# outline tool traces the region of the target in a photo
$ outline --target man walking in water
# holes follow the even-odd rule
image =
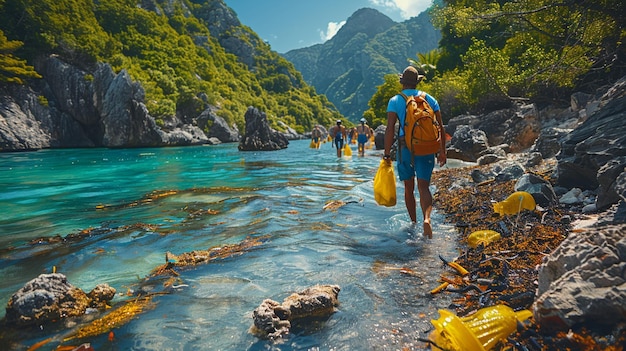
[[[366,123],[365,117],[360,119],[361,124],[360,125],[356,127],[357,137],[358,148],[358,152],[360,156],[364,156],[365,144],[370,138],[371,137],[370,128]]]
[[[317,148],[319,149],[321,142],[320,138],[321,140],[322,133],[318,125],[315,125],[313,130],[311,134],[313,143],[315,144],[315,148]]]
[[[404,142],[404,132],[403,127],[406,114],[406,106],[404,98],[399,94],[394,96],[389,100],[387,110],[387,126],[385,134],[384,151],[384,158],[387,162],[391,162],[390,150],[394,142],[395,127],[396,121],[400,122],[397,158],[397,166],[399,178],[404,182],[404,199],[411,222],[416,223],[416,200],[414,194],[416,176],[421,209],[423,214],[423,229],[425,237],[432,238],[432,228],[430,223],[433,199],[429,188],[431,176],[434,167],[435,155],[440,166],[446,165],[446,157],[445,138],[441,136],[441,146],[438,153],[422,156],[413,155]],[[416,68],[408,66],[400,76],[403,94],[416,96],[421,93],[416,88],[417,84],[425,77],[417,72]],[[425,99],[433,110],[441,130],[440,135],[445,135],[439,104],[431,95],[425,93]]]
[[[329,131],[330,136],[333,138],[333,143],[337,150],[337,157],[341,158],[344,143],[347,138],[346,128],[342,124],[341,120],[336,120],[336,126],[333,126]]]

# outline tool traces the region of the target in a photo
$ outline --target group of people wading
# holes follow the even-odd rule
[[[337,120],[335,125],[328,130],[330,140],[337,153],[337,157],[342,157],[342,152],[344,149],[344,145],[352,143],[353,140],[356,140],[359,155],[364,157],[365,149],[365,145],[373,136],[373,130],[367,124],[365,119],[362,117],[358,126],[348,129],[344,126],[341,120]],[[319,148],[323,136],[323,132],[319,126],[315,126],[311,133],[312,141],[312,146]]]

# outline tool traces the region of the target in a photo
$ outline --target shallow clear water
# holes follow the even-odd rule
[[[309,149],[308,141],[292,141],[287,149],[273,152],[238,152],[236,144],[177,148],[48,150],[36,152],[0,154],[0,303],[5,306],[11,295],[28,281],[55,268],[74,285],[88,292],[98,283],[107,283],[119,291],[113,303],[129,298],[121,293],[136,289],[164,291],[157,279],[153,286],[140,284],[155,267],[164,263],[166,251],[176,254],[239,242],[246,237],[268,235],[269,239],[249,252],[181,271],[179,287],[154,298],[154,306],[115,331],[115,341],[108,341],[108,334],[68,343],[90,342],[96,350],[383,350],[422,349],[433,318],[438,318],[437,309],[446,308],[449,302],[442,296],[431,297],[429,291],[436,286],[442,267],[438,254],[452,258],[456,255],[453,228],[442,223],[442,216],[434,211],[434,239],[424,241],[419,233],[411,233],[402,195],[394,208],[378,207],[373,198],[372,181],[380,161],[380,152],[368,150],[365,157],[338,158],[328,142],[319,150]],[[260,339],[249,333],[253,311],[266,297],[281,302],[290,294],[316,284],[338,284],[341,288],[338,311],[327,319],[301,325],[279,344]],[[48,351],[58,346],[67,330],[50,328],[32,330],[14,346],[0,339],[0,349],[24,349],[50,336],[54,340],[39,349]],[[93,234],[81,240],[55,244],[28,244],[34,238],[72,235],[87,229]],[[341,200],[348,203],[335,211],[322,209],[331,200]],[[152,191],[177,191],[149,202],[144,200]],[[401,274],[401,267],[411,268],[416,274]],[[398,182],[398,196],[404,191]]]

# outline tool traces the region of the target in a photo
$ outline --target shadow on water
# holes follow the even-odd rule
[[[38,274],[50,271],[53,266],[68,276],[70,282],[88,292],[98,283],[108,283],[119,291],[114,304],[129,298],[126,293],[168,292],[153,298],[154,305],[123,326],[115,328],[113,342],[106,334],[79,341],[90,342],[96,350],[357,350],[418,349],[426,346],[417,339],[425,337],[438,308],[445,308],[450,301],[429,295],[443,269],[438,254],[451,258],[455,255],[453,229],[442,224],[442,218],[434,212],[435,235],[431,241],[423,239],[420,228],[411,227],[401,198],[395,207],[378,207],[373,198],[372,181],[380,160],[375,151],[367,150],[367,156],[337,159],[329,144],[318,150],[308,149],[308,141],[291,142],[288,149],[269,153],[240,153],[234,145],[140,150],[67,150],[15,155],[16,159],[4,156],[3,162],[18,173],[31,173],[29,179],[44,177],[36,171],[57,169],[53,179],[67,179],[67,183],[89,183],[90,192],[99,196],[83,196],[70,186],[55,192],[56,203],[51,205],[47,196],[37,197],[38,193],[46,194],[49,183],[40,181],[26,192],[19,179],[0,174],[0,181],[9,185],[0,191],[0,206],[20,200],[24,205],[11,211],[0,223],[0,273],[4,278],[0,285],[0,303],[6,304],[12,293]],[[288,338],[275,343],[250,335],[252,312],[266,297],[280,302],[290,294],[316,284],[338,284],[341,288],[338,311],[327,318],[297,323]],[[239,242],[248,236],[266,236],[270,239],[250,251],[180,271],[176,284],[163,288],[164,280],[155,279],[146,284],[140,284],[153,269],[163,263],[166,251],[176,254]],[[52,211],[49,229],[42,229],[30,237],[24,232],[15,242],[12,219],[36,220],[41,209]],[[3,350],[23,349],[49,337],[58,337],[61,327],[42,328]],[[78,240],[32,245],[27,242],[38,237],[63,237],[84,231],[88,234]],[[59,342],[40,348],[52,350]],[[121,174],[136,174],[130,180]],[[146,170],[151,176],[138,176]],[[327,206],[334,201],[341,206]],[[151,198],[154,193],[166,195]],[[403,191],[399,182],[398,195]]]

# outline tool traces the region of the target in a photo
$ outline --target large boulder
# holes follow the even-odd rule
[[[272,129],[269,125],[266,114],[253,107],[249,107],[245,114],[246,127],[245,134],[240,142],[238,147],[240,151],[272,151],[287,148],[289,142],[285,135]]]
[[[460,115],[450,119],[446,128],[447,133],[454,135],[465,126],[483,131],[487,140],[485,144],[492,145],[499,145],[504,143],[508,144],[510,148],[510,152],[520,152],[527,149],[533,145],[539,134],[541,128],[541,124],[539,120],[539,113],[533,104],[526,105],[516,105],[513,107],[494,111],[482,116],[468,115]]]

